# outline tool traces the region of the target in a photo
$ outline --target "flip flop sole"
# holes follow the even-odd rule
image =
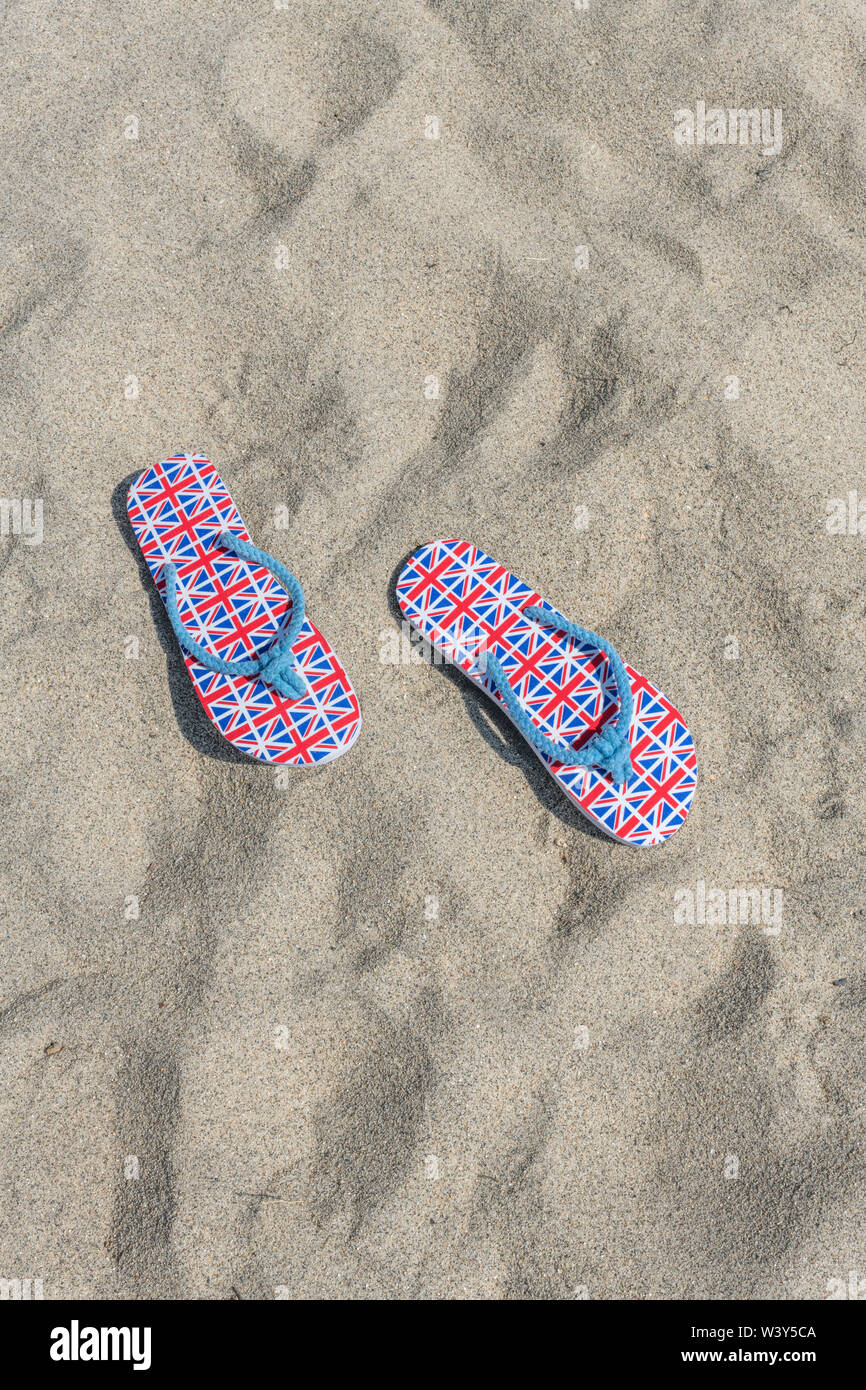
[[[160,595],[164,598],[163,566],[170,560],[177,568],[179,617],[199,643],[227,661],[255,658],[271,646],[291,607],[291,598],[267,568],[246,561],[213,543],[218,532],[227,529],[246,541],[250,538],[237,509],[215,467],[202,455],[176,455],[141,473],[130,488],[127,503],[129,518]],[[306,618],[291,650],[307,681],[310,693],[302,700],[286,700],[258,676],[243,677],[212,672],[184,650],[183,655],[194,688],[211,721],[229,742],[256,760],[298,766],[319,766],[345,753],[356,740],[362,723],[358,700],[338,657],[317,628]]]
[[[395,586],[401,611],[434,649],[459,668],[506,711],[500,696],[485,678],[477,660],[482,649],[498,659],[530,717],[543,733],[578,748],[618,714],[619,702],[608,658],[599,650],[526,617],[521,609],[533,605],[553,608],[530,587],[469,542],[454,539],[433,541],[417,550],[406,563]],[[613,839],[636,846],[660,844],[678,830],[689,812],[696,785],[696,758],[693,740],[681,713],[644,676],[626,665],[635,703],[629,734],[635,775],[624,787],[598,769],[560,763],[533,748],[562,791],[599,828]]]

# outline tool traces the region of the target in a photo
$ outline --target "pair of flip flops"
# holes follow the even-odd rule
[[[645,677],[623,663],[610,643],[567,620],[534,590],[470,542],[454,539],[425,544],[404,563],[396,588],[400,610],[430,645],[495,700],[519,729],[566,796],[607,835],[636,846],[661,843],[680,827],[688,814],[697,781],[693,738],[679,712]],[[253,545],[233,500],[213,464],[202,455],[175,455],[140,474],[128,492],[130,521],[179,641],[194,688],[211,721],[228,741],[257,760],[300,767],[324,764],[346,753],[358,737],[362,721],[357,695],[329,642],[307,617],[302,585],[281,563]]]

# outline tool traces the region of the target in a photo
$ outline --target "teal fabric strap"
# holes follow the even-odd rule
[[[501,697],[511,718],[530,743],[542,753],[566,765],[595,766],[607,771],[616,782],[627,783],[633,773],[628,735],[633,712],[633,699],[631,685],[624,664],[613,646],[603,638],[567,620],[555,610],[531,604],[522,610],[523,614],[539,623],[559,629],[579,641],[596,646],[607,655],[615,679],[620,705],[619,715],[578,749],[547,736],[533,722],[520,701],[499,661],[488,653],[479,664]]]
[[[293,604],[290,622],[278,639],[261,657],[238,660],[224,660],[209,651],[195,640],[182,623],[177,606],[177,568],[172,562],[166,562],[163,571],[165,582],[165,603],[173,629],[182,647],[209,670],[227,675],[247,677],[259,676],[274,688],[282,697],[293,700],[305,697],[310,691],[303,673],[297,668],[291,650],[305,619],[305,599],[300,581],[280,562],[227,530],[216,534],[215,543],[229,549],[244,560],[261,565],[274,575],[288,592]]]

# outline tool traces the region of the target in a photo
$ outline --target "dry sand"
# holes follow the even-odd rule
[[[863,363],[864,36],[861,4],[630,0],[391,3],[86,3],[2,5],[1,495],[44,499],[43,543],[1,538],[4,757],[0,1278],[42,1278],[45,1296],[225,1298],[816,1298],[866,1264],[864,1219],[864,537],[828,533],[827,500],[865,492]],[[577,620],[605,634],[681,706],[699,745],[699,792],[686,828],[661,850],[632,851],[597,836],[557,793],[533,754],[469,685],[435,668],[380,659],[396,620],[392,575],[409,548],[442,534],[473,538]],[[272,770],[233,755],[201,713],[123,516],[126,482],[140,468],[185,447],[215,459],[255,539],[302,576],[311,612],[343,658],[363,705],[363,736],[345,759],[277,786]],[[697,104],[782,109],[783,149],[676,144],[674,111]],[[697,885],[782,889],[783,927],[677,923],[674,895]]]

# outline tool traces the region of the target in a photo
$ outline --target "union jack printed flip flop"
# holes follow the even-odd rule
[[[696,784],[696,758],[693,740],[679,711],[644,677],[621,661],[611,644],[567,620],[530,587],[470,542],[455,539],[435,541],[418,549],[405,564],[395,588],[403,614],[439,653],[459,668],[503,707],[569,799],[608,836],[635,846],[659,844],[681,827],[689,811]]]
[[[361,718],[357,696],[329,643],[306,616],[302,585],[280,562],[252,545],[239,513],[215,467],[205,456],[178,454],[141,473],[129,490],[127,505],[131,524],[177,635],[193,685],[210,719],[228,741],[256,760],[299,766],[321,765],[347,752],[359,734]]]

